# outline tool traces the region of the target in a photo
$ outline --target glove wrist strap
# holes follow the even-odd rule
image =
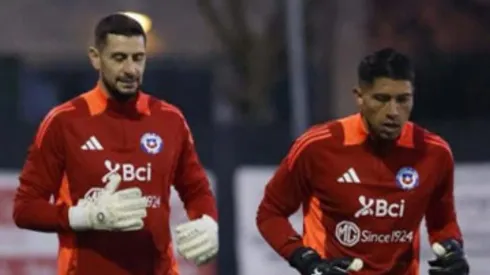
[[[87,209],[85,207],[77,206],[73,206],[69,208],[68,212],[68,216],[69,224],[70,226],[73,230],[78,231],[90,229],[91,226],[88,217]]]
[[[297,269],[301,274],[308,274],[309,270],[311,269],[312,265],[322,261],[320,260],[322,260],[320,256],[316,251],[311,248],[307,247],[300,247],[293,252],[289,260],[289,264],[293,267]]]

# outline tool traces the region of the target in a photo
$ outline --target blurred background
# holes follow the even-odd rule
[[[309,125],[356,112],[351,91],[356,82],[356,66],[363,55],[382,47],[393,47],[411,56],[417,68],[414,121],[445,137],[452,146],[457,164],[457,200],[459,217],[465,236],[467,253],[473,266],[473,274],[488,274],[485,261],[490,258],[490,111],[490,0],[251,0],[115,0],[97,1],[17,0],[0,2],[0,30],[3,38],[0,42],[0,275],[40,275],[55,274],[57,240],[54,235],[34,233],[16,229],[11,220],[13,193],[17,184],[17,175],[39,122],[50,108],[93,87],[97,76],[88,63],[86,54],[95,24],[101,17],[116,11],[131,11],[145,14],[151,21],[148,47],[150,58],[144,84],[145,91],[179,106],[186,115],[195,137],[199,154],[208,171],[219,200],[221,244],[220,258],[216,263],[199,270],[181,261],[182,274],[209,274],[246,275],[295,274],[264,242],[255,228],[255,212],[265,184],[295,137]],[[176,205],[172,222],[176,223],[186,218],[175,196],[171,203]],[[422,264],[432,256],[423,238]],[[300,230],[300,216],[291,218]]]

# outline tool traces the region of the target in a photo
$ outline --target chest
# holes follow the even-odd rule
[[[398,218],[411,216],[415,219],[419,219],[430,199],[434,189],[441,180],[441,175],[437,159],[420,151],[403,148],[398,148],[391,153],[379,156],[362,150],[345,150],[337,152],[330,152],[319,157],[324,161],[316,161],[318,166],[314,168],[312,183],[314,195],[319,198],[326,211],[350,218],[373,217],[380,218]]]
[[[122,176],[121,188],[138,187],[145,193],[159,193],[166,192],[169,188],[181,148],[182,138],[175,130],[175,125],[172,125],[172,121],[160,121],[151,117],[143,117],[136,119],[115,118],[107,116],[81,119],[67,126],[65,133],[66,173],[69,181],[73,196],[80,197],[91,188],[104,186],[110,173],[118,173]]]

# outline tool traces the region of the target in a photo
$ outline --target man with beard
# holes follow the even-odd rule
[[[20,184],[15,197],[13,218],[19,228],[45,232],[57,232],[60,242],[58,261],[58,274],[71,274],[84,275],[110,274],[119,275],[178,274],[173,252],[169,222],[169,203],[170,189],[173,184],[184,204],[190,221],[175,228],[177,249],[183,257],[199,265],[209,262],[217,253],[218,247],[215,199],[211,193],[206,175],[196,153],[192,136],[183,114],[177,107],[140,91],[146,60],[146,36],[140,24],[123,14],[114,14],[101,19],[95,30],[95,46],[90,48],[89,55],[92,65],[99,73],[99,80],[95,88],[52,109],[41,123],[20,176]],[[52,195],[56,203],[49,203]]]

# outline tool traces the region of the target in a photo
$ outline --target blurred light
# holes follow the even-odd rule
[[[132,12],[120,12],[123,14],[137,21],[142,27],[145,33],[147,33],[151,30],[152,26],[152,21],[149,16],[140,13]]]

